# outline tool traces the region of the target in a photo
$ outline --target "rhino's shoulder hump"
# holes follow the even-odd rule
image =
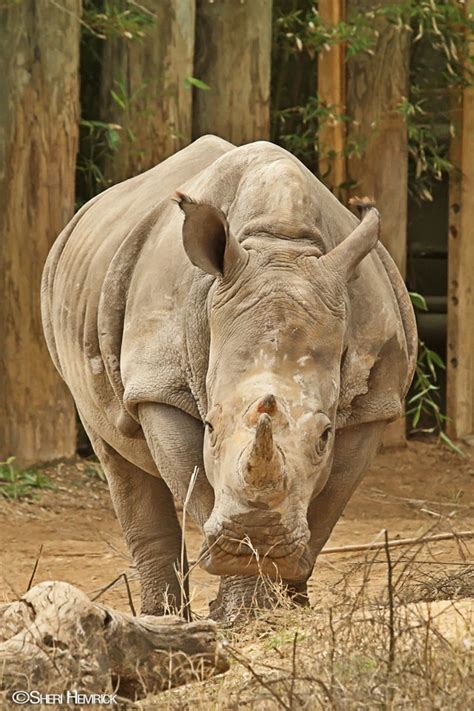
[[[235,145],[224,139],[220,137],[213,134],[205,134],[194,141],[188,148],[202,146],[206,148],[215,149],[221,149],[226,151],[234,149]]]

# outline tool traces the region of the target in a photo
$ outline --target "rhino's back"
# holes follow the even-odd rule
[[[143,440],[130,429],[131,437],[123,439],[127,417],[117,392],[121,388],[116,376],[118,363],[114,363],[114,345],[120,353],[120,322],[124,318],[120,303],[106,304],[110,333],[97,333],[102,327],[99,311],[101,300],[120,299],[122,283],[126,288],[127,270],[133,269],[133,259],[147,235],[153,229],[176,189],[235,146],[214,136],[205,136],[145,173],[114,186],[84,205],[59,236],[50,253],[44,269],[42,288],[42,306],[44,330],[49,349],[56,366],[68,385],[83,419],[97,432],[119,450],[147,469],[155,469]],[[125,256],[119,269],[113,270],[114,259],[121,251]],[[104,287],[112,278],[115,294],[104,295]],[[121,423],[122,432],[117,432],[116,423]],[[112,351],[103,353],[109,344]]]

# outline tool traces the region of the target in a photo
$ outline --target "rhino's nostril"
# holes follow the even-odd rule
[[[277,408],[275,395],[271,394],[267,394],[260,400],[257,406],[257,413],[261,414],[265,413],[271,415],[275,414]]]

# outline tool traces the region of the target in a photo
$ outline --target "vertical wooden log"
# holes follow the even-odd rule
[[[195,15],[194,0],[144,0],[140,4],[154,15],[153,23],[145,28],[145,36],[140,39],[112,38],[105,41],[101,81],[101,119],[122,126],[120,145],[115,153],[108,153],[105,162],[105,176],[110,182],[115,183],[137,174],[152,167],[186,145],[191,141],[192,106],[192,89],[185,84],[185,79],[193,75],[194,35]],[[118,100],[114,99],[112,92],[116,94]]]
[[[195,67],[195,76],[210,85],[210,91],[195,89],[194,94],[193,117],[193,137],[196,138],[207,133],[212,133],[239,145],[259,139],[268,139],[270,127],[270,82],[272,26],[272,0],[197,0]]]
[[[66,0],[55,5],[47,0],[24,0],[20,3],[2,4],[0,11],[0,220],[0,320],[2,335],[0,362],[0,460],[13,454],[21,465],[72,455],[75,450],[75,415],[72,400],[52,364],[42,333],[39,298],[42,268],[51,245],[74,211],[75,165],[78,135],[78,89],[80,0]]]
[[[447,413],[449,418],[448,431],[451,437],[466,438],[474,445],[474,219],[474,87],[468,86],[456,98],[454,118],[456,133],[451,145],[451,160],[455,167],[450,179],[448,259],[448,320],[447,365]],[[474,0],[470,0],[466,5],[466,13],[474,13]],[[472,54],[474,50],[474,36],[470,40]]]
[[[346,181],[346,162],[344,154],[345,138],[345,124],[337,118],[345,112],[346,97],[345,64],[345,52],[343,44],[339,44],[322,51],[318,55],[318,95],[322,104],[332,110],[333,117],[321,125],[318,132],[319,173],[328,187],[333,190]],[[319,0],[318,8],[321,19],[327,25],[335,25],[345,19],[345,0]]]
[[[408,94],[409,64],[409,32],[378,18],[377,23],[380,34],[373,54],[363,53],[349,59],[347,63],[347,102],[349,114],[356,122],[357,129],[353,131],[354,138],[359,141],[363,149],[361,157],[352,156],[348,162],[349,177],[358,182],[354,193],[374,196],[383,221],[382,239],[403,276],[406,270],[407,177],[408,173],[408,145],[405,121],[396,108]],[[384,0],[376,3],[372,0],[347,0],[348,13],[361,12],[377,5],[389,5],[393,0]]]
[[[375,21],[380,34],[373,54],[363,53],[349,59],[347,65],[347,100],[348,112],[357,127],[353,132],[353,136],[364,148],[361,157],[353,156],[348,161],[348,176],[357,182],[354,194],[374,197],[382,216],[382,241],[390,253],[402,275],[406,273],[408,144],[405,120],[396,108],[408,93],[409,67],[409,32],[380,18]],[[405,420],[401,419],[388,427],[384,443],[389,446],[403,443],[405,434]],[[382,5],[390,4],[393,0],[385,0],[376,3],[372,0],[347,0],[347,16]]]

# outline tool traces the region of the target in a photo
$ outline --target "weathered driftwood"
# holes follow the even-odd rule
[[[200,680],[226,670],[228,666],[217,637],[217,626],[210,620],[187,623],[176,617],[135,617],[92,602],[84,593],[68,583],[56,582],[42,582],[30,590],[18,601],[0,608],[0,690],[38,688],[45,692],[49,690],[59,693],[74,689],[89,693],[108,693],[117,691],[119,695],[134,699],[193,680]]]

